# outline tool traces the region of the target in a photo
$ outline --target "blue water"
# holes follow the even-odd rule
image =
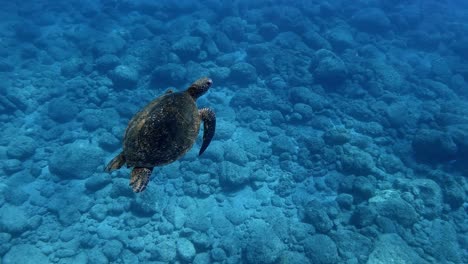
[[[0,263],[257,263],[261,264],[402,263],[468,263],[467,181],[468,165],[468,7],[467,1],[406,0],[254,1],[177,1],[123,0],[39,1],[1,1],[0,26]],[[122,150],[122,142],[129,119],[148,103],[168,90],[183,91],[203,75],[212,78],[213,86],[197,102],[198,108],[209,107],[216,113],[216,133],[206,152],[197,156],[202,143],[203,127],[193,148],[180,159],[168,165],[154,168],[147,190],[135,194],[129,185],[131,168],[123,168],[111,173],[104,172],[105,165]]]

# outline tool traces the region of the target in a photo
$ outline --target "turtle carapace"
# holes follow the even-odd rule
[[[134,192],[141,192],[145,190],[154,167],[169,164],[183,156],[194,144],[198,135],[201,122],[203,122],[203,140],[199,155],[203,153],[210,143],[214,135],[216,123],[216,118],[214,112],[208,108],[197,109],[196,99],[208,91],[212,84],[212,80],[208,78],[201,78],[193,83],[187,90],[180,92],[169,91],[151,102],[135,115],[130,121],[124,135],[122,152],[109,162],[105,169],[108,173],[120,168],[125,164],[129,167],[133,167],[131,174],[130,184]]]

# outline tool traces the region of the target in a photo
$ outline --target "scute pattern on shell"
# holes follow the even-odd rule
[[[197,107],[193,98],[186,92],[178,92],[176,93],[167,93],[153,101],[132,118],[125,133],[124,140],[124,153],[128,167],[151,167],[164,165],[174,161],[186,153],[193,145],[197,137],[200,126],[200,119]]]

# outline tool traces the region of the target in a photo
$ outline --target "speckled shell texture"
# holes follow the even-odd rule
[[[178,92],[176,93],[167,93],[151,102],[133,117],[130,121],[124,136],[124,153],[128,167],[151,167],[164,165],[175,161],[191,149],[198,135],[200,124],[200,119],[195,101],[187,92]]]

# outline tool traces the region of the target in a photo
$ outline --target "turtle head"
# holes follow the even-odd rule
[[[187,90],[188,93],[195,99],[206,93],[211,86],[212,84],[212,80],[209,78],[205,77],[199,79],[190,85],[190,86]]]

